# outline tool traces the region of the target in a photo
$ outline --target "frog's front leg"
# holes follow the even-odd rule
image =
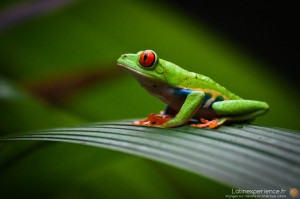
[[[253,119],[258,116],[265,114],[268,110],[269,109],[269,105],[267,103],[259,101],[251,100],[225,100],[227,101],[222,101],[216,102],[212,105],[212,109],[218,114],[222,116],[221,118],[213,120],[214,121],[208,121],[208,125],[198,124],[192,126],[199,127],[204,127],[208,126],[212,128],[218,127],[219,126],[226,122],[244,121],[248,121]]]
[[[182,125],[186,123],[189,119],[193,117],[200,107],[205,95],[204,92],[196,91],[189,91],[189,93],[187,95],[186,99],[177,115],[172,119],[162,125],[161,127],[174,127]]]

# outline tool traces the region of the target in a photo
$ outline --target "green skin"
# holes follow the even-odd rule
[[[162,125],[161,127],[176,127],[187,123],[192,118],[203,118],[208,119],[219,118],[217,122],[218,126],[228,122],[233,122],[250,121],[261,115],[265,114],[269,108],[268,104],[264,102],[251,100],[245,100],[232,93],[206,76],[185,70],[178,66],[170,62],[158,58],[153,66],[148,68],[144,67],[140,64],[139,59],[143,51],[141,51],[135,54],[123,54],[117,61],[118,65],[129,71],[148,92],[164,101],[168,106],[168,110],[164,113],[175,117]]]

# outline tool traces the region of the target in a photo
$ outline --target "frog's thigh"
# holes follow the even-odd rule
[[[268,109],[269,108],[267,103],[259,101],[251,100],[225,100],[227,101],[223,101],[215,102],[212,106],[213,110],[217,113],[223,115],[233,116],[238,115],[244,115],[257,112],[261,113],[261,114],[267,111]]]

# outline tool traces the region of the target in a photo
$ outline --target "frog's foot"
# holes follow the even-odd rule
[[[191,126],[199,128],[204,128],[208,127],[214,129],[212,128],[216,128],[222,125],[225,121],[219,118],[216,118],[211,120],[207,120],[203,118],[200,118],[200,121],[203,123],[199,124],[191,124]]]
[[[135,121],[132,122],[133,125],[144,126],[160,126],[169,121],[172,117],[170,115],[166,115],[158,114],[151,113],[147,118],[141,120]]]

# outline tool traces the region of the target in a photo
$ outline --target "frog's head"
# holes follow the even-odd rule
[[[117,64],[122,67],[123,67],[132,73],[137,80],[145,82],[145,80],[158,81],[164,83],[166,83],[171,86],[177,84],[176,80],[179,74],[177,73],[181,73],[183,69],[176,65],[172,63],[159,58],[155,52],[151,50],[144,50],[146,51],[141,51],[135,54],[124,54],[117,60]]]
[[[152,78],[161,80],[165,79],[163,75],[164,71],[159,62],[157,55],[154,51],[150,50],[144,50],[146,51],[141,51],[135,54],[123,54],[117,61],[118,65],[123,67],[131,72],[134,76],[138,76],[146,78]]]

